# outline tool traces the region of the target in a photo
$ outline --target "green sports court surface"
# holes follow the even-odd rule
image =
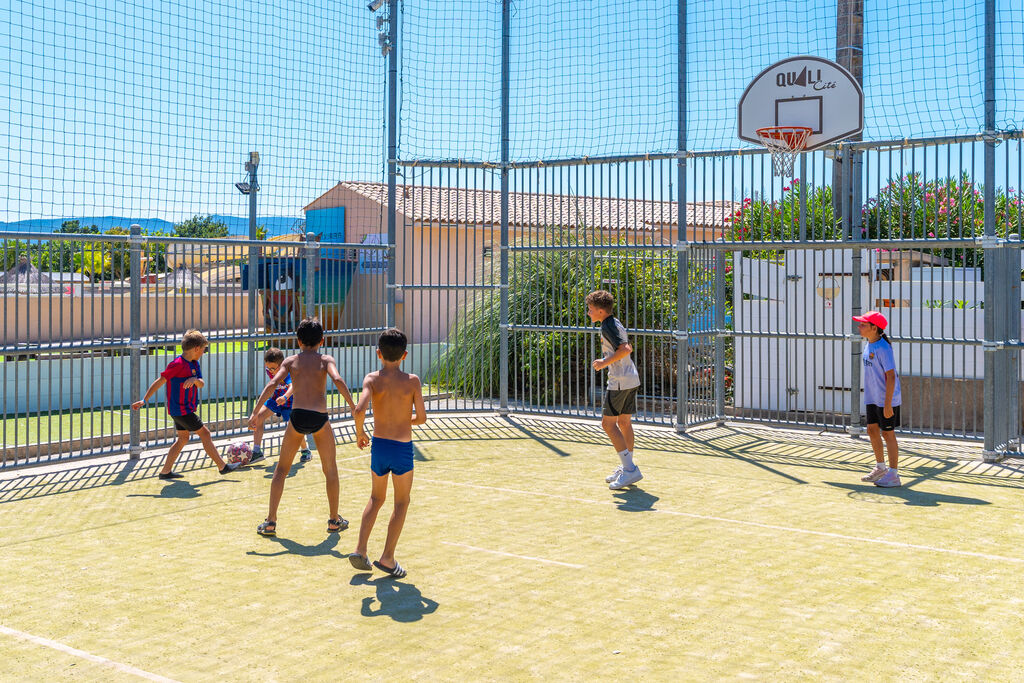
[[[638,428],[637,459],[646,477],[636,488],[612,493],[603,482],[616,460],[598,425],[551,419],[477,417],[437,417],[418,431],[414,498],[397,556],[410,574],[400,581],[354,570],[344,556],[354,547],[359,516],[369,492],[368,459],[344,432],[339,450],[343,514],[353,526],[340,534],[326,534],[327,513],[318,461],[294,467],[286,486],[276,539],[258,537],[253,529],[263,519],[274,458],[222,478],[191,446],[180,463],[186,479],[168,483],[155,477],[161,458],[151,455],[138,462],[98,461],[0,474],[0,645],[5,679],[152,680],[616,679],[701,680],[716,678],[863,680],[1006,680],[1022,678],[1024,538],[1024,466],[981,464],[976,444],[903,440],[902,489],[883,490],[858,481],[874,461],[867,443],[842,436],[734,425],[696,430],[685,436],[654,428]],[[371,558],[383,545],[388,505],[371,537]]]

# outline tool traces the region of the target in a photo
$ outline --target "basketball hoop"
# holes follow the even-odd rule
[[[772,152],[773,172],[776,176],[792,177],[795,156],[806,148],[808,138],[813,132],[813,128],[801,126],[773,126],[756,129],[756,134],[761,143]]]

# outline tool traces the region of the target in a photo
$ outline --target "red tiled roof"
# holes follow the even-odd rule
[[[516,226],[581,226],[608,231],[652,231],[667,226],[677,226],[678,219],[677,202],[516,192],[509,195],[509,210],[510,224]],[[500,223],[500,191],[428,186],[398,185],[398,212],[412,221],[492,225]],[[726,226],[724,219],[732,214],[740,205],[730,201],[687,203],[687,226],[720,229]],[[316,208],[338,186],[385,206],[387,202],[387,185],[382,183],[342,182],[305,207],[304,211]]]

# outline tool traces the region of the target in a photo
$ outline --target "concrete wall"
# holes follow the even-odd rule
[[[129,294],[119,292],[105,295],[83,296],[44,296],[10,295],[0,298],[2,324],[0,328],[0,344],[7,346],[22,343],[45,343],[57,341],[77,341],[113,337],[129,337]],[[248,294],[231,292],[200,295],[166,293],[143,295],[141,302],[142,335],[179,334],[191,327],[203,330],[222,329],[245,329],[248,325]],[[257,326],[263,325],[261,302],[257,308],[258,313]]]
[[[19,360],[0,363],[0,382],[3,388],[0,410],[4,416],[51,411],[114,408],[123,409],[139,396],[132,395],[129,380],[129,356],[51,360]],[[201,401],[248,397],[248,378],[250,372],[255,373],[256,393],[266,384],[261,353],[207,353],[201,361],[206,386],[200,392]],[[351,389],[360,388],[364,375],[379,366],[373,346],[351,346],[326,349],[337,360],[340,373]],[[445,344],[411,344],[408,361],[402,366],[409,372],[425,376],[430,365],[444,349]],[[142,393],[173,357],[173,355],[142,357]],[[163,401],[166,390],[161,389],[150,405]]]

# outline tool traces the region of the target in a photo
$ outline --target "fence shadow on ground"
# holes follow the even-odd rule
[[[816,468],[855,473],[864,471],[874,460],[867,442],[841,434],[788,430],[747,424],[700,428],[681,435],[664,428],[636,426],[636,451],[665,453],[683,456],[714,457],[743,462],[793,483],[805,483],[791,468]],[[609,449],[608,438],[596,421],[550,419],[545,417],[473,415],[432,417],[428,424],[415,428],[414,439],[419,442],[472,441],[530,441],[541,445],[561,459],[573,456],[568,444],[580,444]],[[1018,459],[996,464],[979,462],[980,447],[960,442],[902,440],[900,468],[905,491],[926,480],[1020,489],[1024,489],[1024,461]],[[102,487],[121,485],[156,477],[163,462],[162,453],[134,461],[107,462],[5,473],[0,479],[0,504]],[[175,470],[184,474],[214,466],[197,442],[192,442],[175,464]],[[199,485],[171,482],[158,494],[127,494],[133,496],[172,498],[192,498],[200,496]],[[339,444],[353,443],[354,430],[350,422],[334,425]],[[623,510],[651,509],[655,500],[621,498]],[[906,505],[924,505],[958,501],[937,499],[930,503],[923,494],[907,494]],[[264,441],[268,456],[275,458],[281,436],[273,436]],[[269,479],[276,463],[272,461],[256,465]],[[426,461],[430,458],[417,448],[417,461]],[[307,464],[296,461],[290,475]],[[658,467],[671,470],[675,464],[662,462]],[[680,460],[680,469],[692,466]]]

